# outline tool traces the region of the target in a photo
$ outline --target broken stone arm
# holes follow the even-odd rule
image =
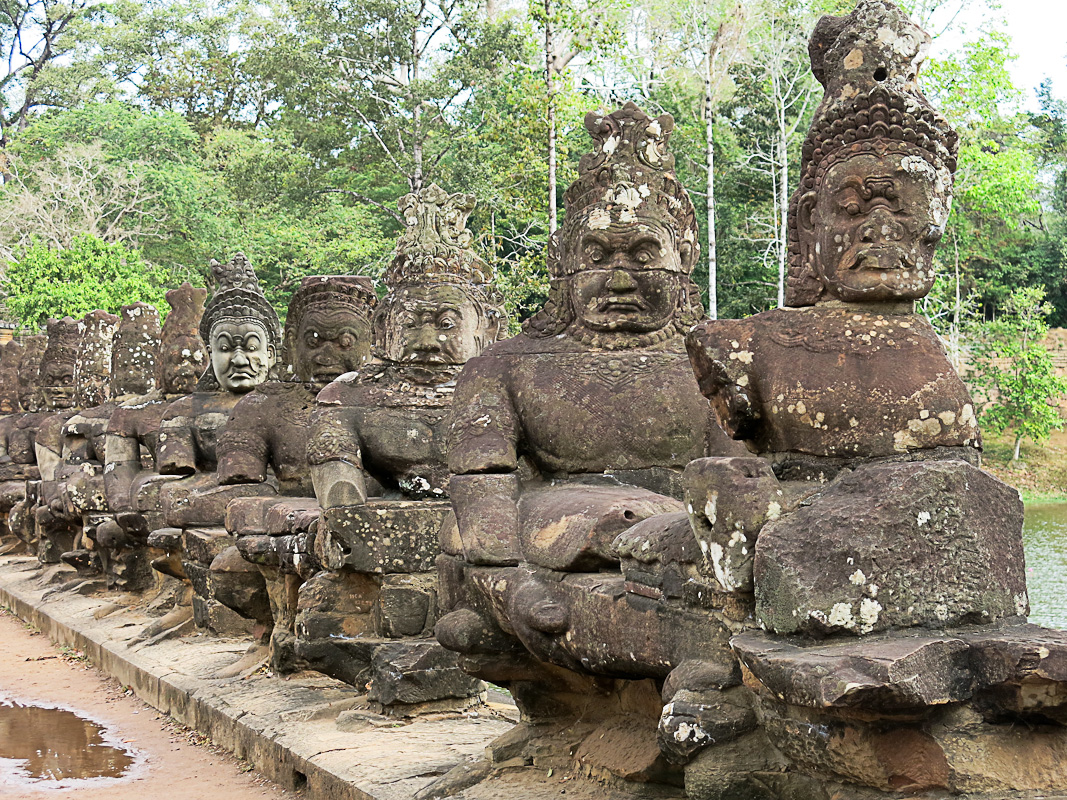
[[[316,411],[312,418],[312,424],[308,444],[308,463],[317,500],[323,509],[328,509],[365,504],[368,494],[359,437],[356,431],[356,412],[349,408],[325,407]]]
[[[729,435],[738,440],[756,439],[760,422],[759,407],[754,378],[750,373],[751,353],[741,349],[730,349],[730,345],[738,343],[735,338],[729,345],[723,341],[730,336],[731,330],[719,330],[719,326],[705,324],[693,329],[686,337],[688,354],[701,391],[709,400],[718,417],[720,424]]]

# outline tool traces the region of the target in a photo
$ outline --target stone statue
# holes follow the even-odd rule
[[[455,667],[455,659],[428,638],[436,619],[437,593],[434,560],[438,554],[437,531],[449,511],[446,453],[452,396],[461,366],[503,335],[507,325],[500,298],[491,290],[492,270],[473,250],[466,222],[476,203],[470,195],[450,194],[434,184],[399,200],[407,224],[385,278],[388,289],[374,316],[376,354],[381,359],[335,381],[319,393],[308,454],[316,495],[323,508],[314,548],[323,570],[301,588],[296,624],[298,653],[315,668],[354,685],[370,684],[370,699],[392,709],[422,707],[428,702],[463,703],[482,687]]]
[[[170,404],[194,390],[207,364],[207,355],[198,333],[207,293],[206,289],[193,287],[187,282],[165,294],[170,310],[160,332],[153,390],[120,403],[108,421],[106,436],[106,464],[104,480],[107,503],[114,518],[99,525],[96,534],[99,548],[109,561],[108,578],[114,585],[129,590],[144,590],[157,581],[161,592],[167,588],[167,581],[176,579],[188,583],[181,563],[180,546],[167,536],[156,547],[149,544],[150,533],[164,527],[160,487],[181,478],[160,475],[156,466],[159,449],[159,433],[163,417]],[[188,621],[191,616],[190,600],[186,597],[175,609],[152,625],[144,634],[147,639]],[[146,569],[146,563],[155,569]]]
[[[243,631],[248,627],[228,609],[214,601],[207,579],[212,560],[235,542],[223,527],[226,505],[234,497],[263,494],[266,490],[262,485],[219,487],[215,473],[218,467],[217,443],[231,412],[239,400],[272,376],[282,342],[277,314],[263,295],[252,267],[241,253],[228,264],[211,263],[219,287],[206,306],[198,328],[209,362],[194,393],[170,403],[160,427],[157,467],[161,475],[177,475],[183,478],[160,486],[160,502],[166,527],[158,530],[149,541],[174,552],[180,540],[182,568],[195,590],[194,611],[198,627]],[[262,594],[262,580],[252,565],[247,565],[246,578],[255,578]],[[267,608],[265,593],[260,606]]]
[[[24,423],[24,419],[39,412],[39,399],[37,391],[40,364],[46,343],[46,335],[33,335],[22,338],[22,352],[18,367],[17,390],[20,412],[3,417],[0,421],[0,477],[0,514],[4,518],[6,530],[14,536],[8,551],[32,549],[30,543],[35,541],[35,529],[27,498],[28,481],[36,484],[39,480],[33,447],[34,422]]]
[[[81,533],[81,517],[66,501],[61,492],[68,473],[63,469],[63,431],[67,421],[82,409],[105,402],[110,392],[110,368],[113,337],[119,320],[118,316],[101,310],[86,313],[77,325],[78,343],[73,366],[73,394],[69,401],[57,389],[50,391],[56,399],[52,403],[57,410],[38,424],[34,440],[36,462],[42,479],[37,507],[34,512],[39,546],[38,555],[44,563],[57,563],[63,554],[72,550]],[[46,358],[41,364],[41,382],[45,382],[49,363]]]
[[[822,18],[810,42],[812,66],[825,91],[802,151],[801,182],[791,204],[788,307],[746,319],[703,322],[687,338],[695,373],[727,430],[759,457],[703,460],[690,465],[689,511],[702,559],[696,570],[716,577],[717,590],[748,604],[765,632],[743,632],[730,643],[745,669],[745,688],[731,691],[749,710],[722,714],[726,693],[709,691],[707,665],[675,675],[660,727],[665,749],[685,758],[689,797],[758,796],[770,772],[779,796],[866,798],[893,791],[1021,798],[1067,787],[1067,769],[1053,753],[1067,744],[1060,701],[1030,701],[1028,686],[1039,683],[1046,698],[1062,693],[1067,671],[1048,667],[1067,650],[1067,637],[1024,624],[1027,602],[1018,493],[978,468],[981,441],[971,400],[929,323],[912,308],[934,282],[934,251],[948,220],[958,136],[922,94],[916,80],[931,39],[886,0],[862,0],[849,16]],[[681,559],[650,537],[631,537],[623,545],[652,572]],[[1000,765],[1008,725],[1018,726],[1009,770]]]
[[[562,765],[579,742],[588,767],[610,771],[602,740],[625,718],[624,731],[610,734],[611,746],[658,754],[629,777],[647,781],[663,765],[656,742],[662,682],[680,663],[698,657],[722,666],[719,678],[737,683],[727,638],[744,627],[746,608],[718,606],[706,579],[622,572],[616,540],[630,531],[651,529],[693,539],[683,502],[683,471],[693,459],[745,453],[724,434],[694,378],[684,347],[684,335],[703,315],[690,275],[699,250],[694,208],[674,172],[668,141],[674,122],[668,114],[653,119],[631,104],[611,114],[585,117],[595,150],[581,159],[578,178],[565,194],[566,218],[550,244],[550,300],[518,336],[493,346],[467,364],[457,384],[449,464],[456,526],[442,528],[442,555],[438,561],[445,614],[435,629],[441,644],[465,655],[463,665],[477,676],[509,687],[523,712],[527,752],[538,749]],[[566,743],[544,732],[565,726],[574,735]]]
[[[361,368],[370,356],[372,342],[371,315],[377,299],[370,279],[360,276],[313,276],[304,278],[290,302],[283,348],[292,360],[292,380],[267,381],[245,396],[235,407],[218,444],[218,482],[223,486],[265,485],[269,477],[276,481],[281,499],[269,485],[266,497],[249,497],[234,500],[227,509],[227,527],[237,544],[264,576],[271,607],[270,659],[275,672],[291,672],[295,664],[292,639],[297,590],[302,579],[315,571],[308,541],[319,515],[306,455],[315,395],[332,379]],[[257,596],[242,590],[245,582],[228,580],[234,565],[243,563],[236,550],[219,554],[212,566],[214,598],[248,618],[259,611],[255,603],[248,609],[243,604]],[[250,668],[263,654],[241,663],[241,669]]]
[[[93,386],[91,394],[98,398],[107,395],[107,401],[81,410],[68,420],[62,430],[61,465],[56,469],[57,493],[65,514],[80,519],[81,533],[74,549],[63,554],[62,559],[71,565],[84,568],[102,558],[101,568],[110,581],[112,569],[109,548],[97,548],[98,526],[112,519],[105,489],[105,442],[109,420],[121,404],[151,392],[154,388],[160,329],[158,311],[153,307],[142,302],[121,307],[110,351],[110,382],[106,390],[98,385]]]

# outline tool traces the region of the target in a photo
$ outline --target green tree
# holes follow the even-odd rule
[[[167,275],[145,262],[139,251],[129,249],[118,243],[109,243],[89,234],[76,236],[69,247],[56,249],[41,245],[30,246],[21,258],[8,264],[2,285],[7,307],[24,327],[35,329],[51,317],[79,317],[92,310],[102,309],[116,314],[122,305],[143,301],[165,309],[164,283]]]
[[[1027,437],[1037,442],[1044,441],[1053,431],[1063,429],[1063,421],[1055,404],[1067,391],[1067,379],[1057,376],[1049,352],[1041,342],[1048,330],[1046,320],[1053,308],[1044,300],[1044,290],[1038,287],[1025,287],[1012,292],[1003,307],[1003,313],[996,321],[988,322],[982,326],[972,351],[975,368],[974,383],[983,390],[988,400],[980,415],[985,426],[994,432],[1011,431],[1015,436],[1013,461],[1018,459],[1022,440]]]

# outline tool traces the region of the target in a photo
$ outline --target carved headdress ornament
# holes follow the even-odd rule
[[[86,314],[79,324],[81,332],[74,373],[75,399],[77,407],[86,408],[106,402],[111,397],[111,384],[110,377],[113,343],[116,329],[119,323],[119,316],[102,310],[96,310]]]
[[[263,294],[257,277],[247,257],[243,253],[238,253],[227,265],[214,260],[209,264],[219,287],[205,307],[199,326],[200,335],[205,344],[209,344],[213,327],[220,321],[246,321],[258,323],[266,328],[270,346],[280,347],[280,323],[276,312]]]
[[[188,282],[183,282],[179,287],[166,292],[166,297],[170,310],[162,327],[156,377],[157,385],[165,393],[173,390],[168,384],[167,371],[185,359],[203,368],[207,362],[203,343],[200,337],[199,328],[203,316],[207,292],[206,288],[193,286]]]
[[[112,347],[111,368],[112,393],[115,397],[130,394],[146,394],[154,389],[156,380],[155,376],[160,344],[160,326],[158,310],[154,306],[140,302],[122,306],[119,313],[119,321]]]
[[[550,277],[561,277],[577,271],[578,260],[563,258],[563,250],[573,238],[573,230],[584,221],[591,227],[606,227],[613,222],[635,222],[638,217],[660,219],[675,237],[675,245],[688,241],[695,254],[699,247],[695,211],[686,191],[674,172],[675,159],[668,149],[668,142],[674,127],[673,117],[667,113],[652,119],[631,101],[610,115],[593,112],[586,114],[585,126],[593,141],[594,151],[581,156],[577,177],[564,195],[566,215],[562,226],[551,239],[548,263]],[[696,257],[684,261],[679,270],[691,271]]]
[[[394,290],[406,284],[424,285],[446,283],[464,285],[481,285],[493,283],[493,270],[471,247],[473,237],[465,225],[476,205],[474,195],[460,193],[450,194],[434,183],[417,192],[406,195],[397,202],[407,227],[398,240],[393,259],[384,277],[385,283]]]
[[[789,272],[786,306],[813,305],[822,287],[801,254],[797,213],[802,197],[818,188],[826,172],[836,163],[860,153],[897,153],[922,158],[934,168],[937,184],[947,198],[950,194],[959,144],[958,135],[922,93],[916,79],[930,47],[931,37],[888,0],[862,0],[848,16],[824,16],[817,25],[808,44],[813,73],[826,90],[803,145],[800,183],[791,200],[789,212]]]

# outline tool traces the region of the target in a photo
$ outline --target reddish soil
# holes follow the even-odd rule
[[[200,735],[166,717],[96,670],[78,653],[54,647],[47,638],[25,626],[17,617],[0,611],[0,697],[31,703],[68,708],[105,726],[117,740],[136,750],[139,760],[127,778],[92,781],[63,781],[43,780],[30,784],[15,780],[0,770],[0,796],[8,800],[44,800],[76,797],[80,800],[143,800],[147,797],[164,797],[168,800],[202,800],[219,797],[228,800],[279,800],[298,797],[251,771],[228,753],[214,747]]]

